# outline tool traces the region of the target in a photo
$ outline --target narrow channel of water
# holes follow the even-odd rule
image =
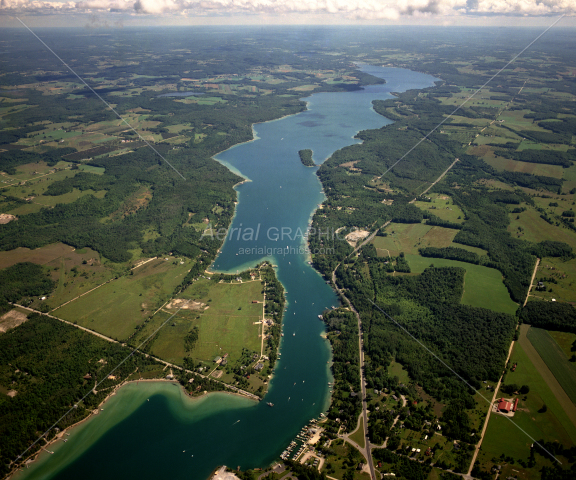
[[[277,273],[287,292],[288,306],[285,316],[281,353],[266,401],[258,403],[227,394],[215,394],[198,401],[190,401],[172,384],[142,383],[125,387],[105,405],[105,411],[72,432],[67,443],[60,442],[53,455],[45,454],[18,478],[35,479],[123,479],[127,478],[156,479],[160,478],[204,480],[217,465],[247,468],[267,465],[277,457],[303,426],[327,408],[329,401],[329,343],[322,338],[323,324],[317,317],[325,307],[336,305],[337,297],[319,274],[309,265],[303,235],[313,212],[324,198],[315,168],[303,167],[297,152],[302,149],[313,149],[315,163],[321,163],[335,151],[358,141],[352,137],[359,131],[383,126],[392,122],[374,112],[371,104],[372,100],[390,98],[390,93],[431,86],[436,78],[407,70],[363,65],[362,70],[386,80],[386,85],[371,86],[357,92],[319,93],[307,98],[308,110],[296,115],[254,126],[256,140],[236,146],[218,155],[217,159],[251,180],[238,186],[239,202],[229,235],[213,267],[218,271],[236,272],[267,258],[277,266]],[[267,407],[266,402],[273,402],[275,407]]]

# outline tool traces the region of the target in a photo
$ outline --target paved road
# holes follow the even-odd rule
[[[363,341],[362,324],[360,316],[350,301],[338,287],[336,281],[336,277],[335,273],[340,264],[338,264],[332,273],[332,282],[335,288],[348,305],[351,310],[355,315],[357,319],[359,337],[358,335],[360,361],[359,363],[361,390],[362,410],[364,435],[366,443],[366,447],[362,453],[365,455],[370,471],[371,478],[374,480],[377,478],[375,472],[371,452],[371,447],[368,438],[368,421],[366,395],[366,384],[364,376],[364,360]]]

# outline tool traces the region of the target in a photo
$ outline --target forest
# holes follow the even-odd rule
[[[576,333],[576,310],[571,304],[559,302],[531,301],[522,309],[520,316],[521,321],[534,327],[550,330],[565,332]]]
[[[354,431],[361,409],[361,398],[358,341],[358,329],[357,320],[354,313],[338,309],[324,312],[323,316],[332,350],[333,357],[332,370],[334,378],[334,389],[331,404],[327,416],[332,422],[339,418],[339,422],[333,424],[336,431],[341,423],[349,431]]]

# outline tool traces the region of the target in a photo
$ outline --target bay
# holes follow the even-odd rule
[[[356,92],[318,93],[306,98],[308,109],[302,113],[254,126],[255,140],[239,145],[217,155],[216,159],[249,180],[236,187],[239,201],[231,227],[223,247],[212,268],[217,271],[236,272],[267,259],[277,266],[277,273],[287,292],[288,305],[285,313],[281,355],[265,402],[257,403],[231,395],[211,394],[200,400],[191,400],[170,383],[154,383],[152,396],[137,390],[153,388],[148,385],[127,385],[104,406],[105,410],[73,431],[69,442],[58,447],[53,455],[45,454],[18,477],[29,479],[110,479],[137,478],[205,479],[216,466],[224,464],[234,468],[262,467],[272,462],[310,419],[318,416],[329,406],[330,352],[328,341],[322,338],[323,324],[317,317],[323,310],[337,304],[337,297],[325,281],[308,263],[304,234],[313,213],[325,197],[315,169],[303,166],[298,155],[300,149],[312,149],[315,163],[321,163],[339,148],[359,142],[354,136],[360,130],[379,128],[392,122],[373,111],[372,100],[391,98],[390,93],[432,86],[436,78],[408,70],[363,65],[363,71],[386,80],[386,84],[370,86]]]

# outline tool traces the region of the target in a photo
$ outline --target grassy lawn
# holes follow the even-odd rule
[[[357,443],[360,447],[365,448],[364,424],[364,421],[363,416],[360,416],[360,417],[356,431],[349,436],[351,440]]]
[[[531,327],[528,331],[527,336],[530,341],[562,387],[573,403],[576,403],[576,367],[568,359],[561,348],[549,334],[546,330]]]
[[[378,236],[374,238],[373,243],[377,250],[380,256],[388,256],[388,251],[391,256],[397,256],[400,252],[417,254],[419,248],[430,247],[446,247],[450,245],[457,232],[457,230],[423,224],[404,224],[392,223],[385,228],[386,237]]]
[[[482,266],[451,260],[435,258],[427,258],[416,255],[405,255],[413,273],[422,273],[426,268],[432,264],[437,267],[449,267],[447,266],[460,267],[466,269],[464,292],[461,303],[467,305],[485,308],[504,313],[515,314],[517,308],[517,304],[511,300],[508,291],[503,283],[501,273],[495,269]]]
[[[388,368],[388,375],[393,377],[394,376],[398,377],[400,383],[408,384],[410,381],[409,376],[407,372],[400,363],[393,360]]]
[[[172,258],[168,261],[157,259],[135,270],[133,274],[123,276],[91,292],[56,310],[55,315],[63,318],[117,339],[126,339],[134,333],[134,329],[155,311],[162,304],[169,299],[175,287],[180,283],[190,267],[190,261],[186,260],[182,266]]]
[[[535,439],[543,439],[547,441],[558,441],[566,446],[572,446],[576,440],[576,428],[572,424],[547,384],[536,369],[520,344],[516,342],[511,358],[511,363],[518,363],[515,372],[508,372],[504,383],[527,384],[530,388],[530,392],[524,397],[520,397],[518,410],[513,419],[516,424],[530,436],[529,437],[502,415],[491,415],[489,423],[479,456],[480,463],[489,470],[493,464],[503,464],[502,479],[512,475],[520,479],[540,479],[540,468],[545,465],[552,466],[551,461],[536,454],[537,465],[532,469],[524,469],[516,462],[521,459],[527,462],[532,441],[531,437]],[[515,464],[505,464],[499,457],[503,454],[515,458]],[[548,408],[545,413],[537,412],[545,402]]]

